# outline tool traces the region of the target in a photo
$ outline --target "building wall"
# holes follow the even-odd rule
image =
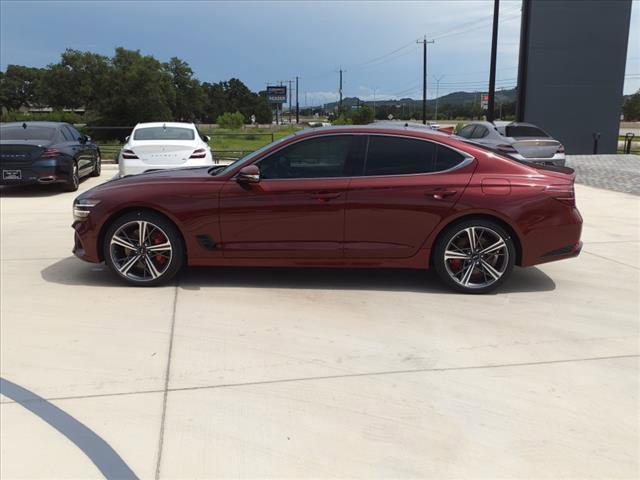
[[[631,11],[631,0],[529,0],[525,0],[523,19],[523,35],[521,39],[521,85],[519,119],[536,124],[564,143],[568,154],[585,154],[593,152],[593,133],[600,132],[598,153],[616,153]],[[529,24],[526,31],[524,22]]]

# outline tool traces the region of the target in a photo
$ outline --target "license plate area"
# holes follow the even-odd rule
[[[17,169],[3,169],[2,172],[2,176],[3,180],[21,180],[22,178],[22,174],[21,170]]]

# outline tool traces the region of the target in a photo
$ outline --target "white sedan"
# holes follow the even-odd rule
[[[185,167],[214,165],[211,149],[208,144],[209,138],[200,134],[193,123],[161,122],[137,124],[121,149],[118,160],[120,176],[142,173],[148,171]]]

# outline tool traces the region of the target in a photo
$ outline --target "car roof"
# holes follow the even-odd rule
[[[21,127],[24,123],[28,126],[32,125],[33,126],[37,126],[57,128],[68,123],[64,122],[40,121],[19,121],[15,122],[0,123],[0,126],[5,127],[12,127],[17,126]]]
[[[308,128],[295,132],[294,135],[326,135],[338,133],[358,133],[387,134],[392,135],[395,133],[407,133],[417,134],[414,136],[431,136],[437,138],[450,138],[452,135],[427,128],[421,125],[420,127],[410,125],[405,123],[398,125],[392,125],[388,123],[383,124],[332,126]]]
[[[164,127],[162,126],[171,127],[195,128],[194,124],[190,122],[148,122],[146,123],[139,123],[133,128],[136,129],[142,127]]]
[[[488,128],[493,128],[494,126],[493,122],[492,124],[491,122],[478,120],[479,121],[471,121],[465,124],[464,126],[471,125],[480,125],[484,126]]]

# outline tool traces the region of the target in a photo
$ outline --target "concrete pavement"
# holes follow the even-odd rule
[[[465,296],[448,293],[429,272],[385,270],[240,269],[190,268],[172,286],[144,289],[123,286],[101,266],[86,264],[72,257],[71,202],[75,194],[62,194],[53,189],[1,190],[0,374],[4,379],[0,409],[0,477],[5,478],[113,478],[126,467],[139,478],[334,477],[488,478],[637,478],[639,474],[639,385],[640,199],[636,196],[577,185],[578,204],[585,218],[584,251],[577,259],[516,271],[508,284],[495,295]],[[101,181],[92,178],[82,183],[82,190]]]

